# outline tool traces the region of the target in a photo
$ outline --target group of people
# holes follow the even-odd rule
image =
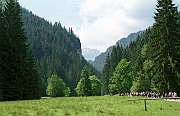
[[[155,98],[168,97],[178,97],[176,92],[170,92],[168,93],[164,92],[160,93],[152,92],[153,91],[149,92],[148,91],[146,92],[135,92],[125,93],[121,93],[120,96],[139,96],[150,97]]]

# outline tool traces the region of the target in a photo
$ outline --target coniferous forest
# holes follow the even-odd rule
[[[74,33],[72,28],[63,27],[60,22],[55,22],[54,24],[44,19],[21,7],[17,1],[10,0],[6,3],[4,2],[0,3],[0,100],[6,101],[13,100],[38,99],[42,96],[47,96],[47,95],[55,97],[62,96],[78,96],[100,95],[123,93],[127,92],[154,91],[159,93],[172,91],[180,94],[180,24],[180,13],[178,13],[177,7],[172,2],[172,0],[158,0],[155,11],[154,18],[155,22],[152,27],[147,28],[144,32],[137,37],[136,41],[132,41],[125,49],[120,45],[114,46],[111,53],[106,57],[106,61],[102,72],[97,71],[94,66],[87,62],[82,55],[81,48],[81,43],[79,37]]]
[[[111,54],[107,56],[105,64],[102,73],[101,79],[103,83],[102,91],[102,95],[112,93],[117,94],[115,93],[136,92],[141,92],[152,91],[161,93],[176,92],[180,94],[180,78],[179,67],[180,58],[179,60],[180,54],[179,50],[180,44],[180,13],[178,13],[177,7],[172,2],[172,0],[158,0],[156,7],[156,11],[154,17],[155,22],[153,26],[146,29],[146,31],[138,36],[136,41],[131,43],[124,50],[120,45],[114,46]],[[122,60],[126,58],[126,61]],[[127,67],[123,67],[127,64]],[[124,62],[124,65],[121,64]]]
[[[1,95],[2,100],[8,100],[31,99],[36,99],[41,97],[39,96],[46,96],[47,82],[48,78],[52,75],[58,75],[66,84],[70,89],[72,96],[76,95],[75,90],[74,90],[80,78],[81,71],[85,65],[87,66],[91,75],[95,75],[100,78],[100,73],[90,64],[85,60],[81,53],[81,44],[79,39],[73,32],[72,28],[67,29],[64,27],[62,27],[60,22],[53,24],[40,17],[33,14],[27,10],[20,7],[19,3],[13,0],[9,0],[3,8],[1,8],[1,40],[1,60],[1,74]]]
[[[33,14],[27,10],[26,9],[22,9],[22,19],[24,23],[24,28],[26,31],[27,39],[28,37],[27,42],[32,50],[37,60],[39,70],[39,74],[41,79],[42,85],[41,87],[42,89],[41,93],[44,97],[46,94],[47,79],[53,74],[57,75],[66,83],[69,88],[70,86],[71,94],[72,95],[76,95],[75,90],[74,90],[80,78],[81,71],[85,65],[88,66],[89,72],[90,70],[90,75],[95,75],[100,78],[100,72],[97,70],[90,64],[86,61],[82,55],[81,48],[81,44],[79,39],[77,35],[73,32],[72,28],[68,28],[62,27],[60,22],[57,22],[53,24],[40,17]]]

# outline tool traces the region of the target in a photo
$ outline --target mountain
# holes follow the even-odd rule
[[[68,87],[70,87],[71,93],[72,96],[76,95],[75,90],[74,90],[80,78],[81,71],[85,65],[89,68],[90,75],[95,75],[100,78],[100,73],[89,63],[82,57],[82,53],[80,40],[73,31],[72,28],[67,29],[64,27],[62,27],[60,22],[56,22],[53,24],[42,18],[23,8],[22,11],[22,19],[24,23],[24,28],[26,32],[27,39],[27,43],[32,50],[35,57],[37,61],[37,65],[39,70],[39,74],[41,78],[42,84],[42,96],[46,95],[47,80],[52,74],[56,74],[65,82]]]
[[[126,37],[128,38],[123,38],[117,41],[116,44],[117,46],[117,44],[122,45],[123,49],[127,47],[125,46],[128,46],[129,45],[131,41],[135,41],[137,39],[138,35],[142,34],[143,32],[144,31],[139,31],[135,33],[131,33],[131,34]]]
[[[101,53],[99,50],[95,49],[83,48],[82,50],[82,54],[87,61],[92,60],[90,61],[94,61],[96,56],[100,55]]]
[[[112,49],[114,45],[112,46],[111,46],[105,51],[107,52],[102,53],[96,57],[95,56],[95,60],[93,61],[88,61],[100,71],[102,70],[104,66],[105,60],[108,54],[109,54],[109,56],[112,51]],[[129,45],[131,41],[135,41],[139,34],[140,34],[144,31],[139,31],[135,33],[131,33],[131,34],[126,37],[128,38],[123,38],[117,41],[115,45],[120,44],[118,45],[122,45],[123,49],[124,48]]]

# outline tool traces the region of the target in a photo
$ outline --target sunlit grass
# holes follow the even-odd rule
[[[162,100],[147,101],[147,111],[144,110],[144,102],[143,100],[135,101],[126,101],[132,97],[109,96],[95,96],[93,97],[73,97],[51,98],[45,98],[38,100],[17,101],[5,102],[0,102],[0,116],[17,116],[21,115],[28,116],[77,116],[108,116],[112,115],[119,116],[170,116],[168,115],[178,116],[180,113],[180,103],[178,102],[173,102]]]

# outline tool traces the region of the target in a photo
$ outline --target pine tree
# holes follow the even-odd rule
[[[113,73],[114,72],[116,67],[122,58],[122,52],[123,50],[122,45],[120,48],[119,43],[118,45],[113,47],[113,49],[111,53],[110,60],[110,72],[112,77]]]
[[[1,49],[2,45],[3,36],[2,32],[3,28],[2,27],[2,22],[3,18],[2,20],[3,16],[2,9],[2,4],[0,0],[0,64],[3,64],[2,63],[2,47]],[[3,85],[2,78],[2,72],[1,65],[0,66],[0,102],[3,98],[2,93],[3,88],[2,83]]]
[[[155,23],[153,26],[152,38],[151,42],[152,52],[153,66],[152,70],[154,75],[153,78],[153,87],[160,91],[160,92],[165,91],[172,91],[179,92],[180,95],[180,77],[179,79],[178,75],[180,72],[180,43],[178,31],[179,26],[177,23],[178,20],[177,16],[178,10],[177,12],[177,7],[174,6],[176,5],[172,3],[172,0],[158,0],[158,4],[156,7],[157,12],[156,12],[154,17],[155,21]]]
[[[108,53],[108,57],[107,55],[105,63],[102,73],[101,81],[103,85],[102,86],[101,91],[101,95],[104,95],[109,94],[109,89],[108,84],[109,86],[110,71],[110,57]]]
[[[21,19],[20,10],[21,12],[20,6],[18,2],[13,0],[9,0],[9,2],[7,2],[5,8],[4,7],[3,30],[3,36],[4,38],[2,44],[2,52],[4,52],[2,57],[2,61],[3,63],[1,65],[2,69],[3,93],[3,100],[18,100],[23,99],[23,92],[24,90],[23,85],[22,87],[24,78],[26,78],[25,69],[26,60],[27,52],[27,45],[25,44],[26,40],[26,38],[24,30],[22,27],[23,27],[23,21],[22,23]]]
[[[40,80],[38,72],[37,65],[36,61],[32,52],[32,51],[31,49],[28,53],[26,65],[26,77],[23,84],[24,84],[23,100],[24,99],[39,99],[40,97]]]

